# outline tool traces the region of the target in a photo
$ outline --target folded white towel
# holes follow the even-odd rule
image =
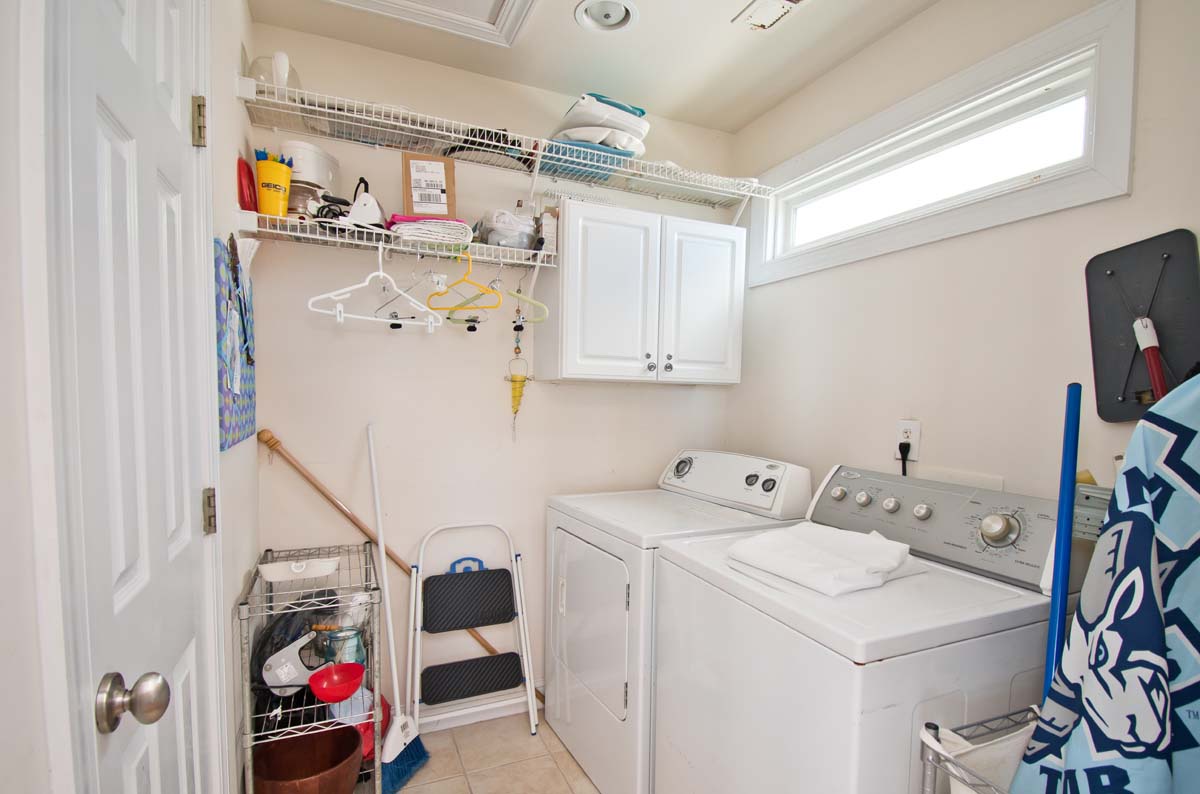
[[[832,596],[880,586],[890,579],[921,573],[925,567],[909,559],[909,546],[889,540],[878,533],[863,534],[809,522],[804,522],[793,526],[766,532],[733,544],[728,552],[730,566],[780,590],[790,590],[789,583]]]

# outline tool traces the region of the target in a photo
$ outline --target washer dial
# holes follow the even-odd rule
[[[1019,521],[1014,515],[1003,513],[994,513],[986,515],[980,522],[979,527],[980,535],[986,544],[995,547],[1002,547],[1010,545],[1016,541],[1021,531],[1021,525]]]

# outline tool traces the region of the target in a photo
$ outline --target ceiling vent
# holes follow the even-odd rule
[[[576,6],[575,15],[576,22],[586,29],[603,32],[611,32],[626,29],[634,24],[638,19],[638,11],[632,0],[583,0]]]
[[[799,4],[800,0],[753,0],[730,21],[734,23],[747,24],[751,29],[762,30],[770,29]]]

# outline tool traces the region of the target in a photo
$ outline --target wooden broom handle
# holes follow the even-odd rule
[[[347,505],[327,488],[321,481],[286,449],[278,438],[268,429],[264,428],[257,433],[258,441],[265,446],[273,453],[278,455],[292,467],[331,505],[372,542],[378,544],[377,537],[373,530],[351,511]],[[466,631],[489,655],[496,655],[500,652],[475,629],[471,628]],[[406,575],[411,576],[411,566],[389,547],[386,551],[388,558],[398,566]],[[541,700],[540,691],[538,695]]]

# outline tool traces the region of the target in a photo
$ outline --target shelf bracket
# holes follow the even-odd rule
[[[540,173],[540,167],[542,159],[543,150],[540,145],[537,150],[533,167],[531,172],[530,203],[534,203],[537,183]]]
[[[742,200],[730,224],[737,226],[751,198],[750,196],[745,196]]]

